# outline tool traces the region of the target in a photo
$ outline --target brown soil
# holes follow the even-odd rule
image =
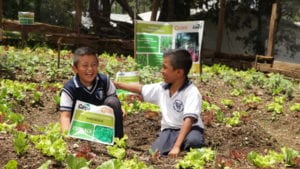
[[[245,117],[240,125],[236,127],[228,127],[223,124],[217,123],[211,112],[201,112],[206,125],[205,133],[206,145],[217,151],[217,157],[215,166],[207,166],[207,168],[221,168],[226,165],[236,169],[252,169],[256,168],[245,159],[247,153],[253,150],[263,153],[267,150],[272,150],[279,151],[281,147],[285,146],[293,148],[300,151],[300,112],[293,113],[288,110],[287,106],[296,101],[293,98],[286,102],[286,107],[283,114],[279,115],[277,120],[271,121],[271,113],[265,111],[264,107],[266,103],[271,101],[273,97],[261,91],[263,102],[253,108],[249,108],[242,103],[242,96],[237,97],[233,97],[228,94],[231,87],[229,87],[217,79],[212,79],[207,83],[200,83],[196,78],[194,81],[200,89],[204,99],[221,107],[220,102],[222,98],[232,99],[235,103],[232,108],[223,107],[223,111],[228,113],[237,110],[237,111],[248,110],[249,116]],[[160,128],[160,116],[152,116],[143,112],[135,114],[128,115],[124,121],[125,133],[129,136],[127,141],[128,147],[126,151],[129,160],[136,154],[138,159],[143,161],[157,169],[168,169],[175,168],[176,161],[182,158],[186,152],[182,152],[178,159],[174,159],[168,157],[164,157],[156,161],[151,160],[148,150],[156,137],[156,135]],[[23,103],[15,107],[14,111],[23,114],[26,118],[25,122],[29,127],[28,133],[32,133],[35,126],[44,126],[50,123],[59,121],[59,115],[57,108],[53,100],[56,91],[52,89],[48,89],[43,91],[42,103],[33,106],[27,103]],[[20,168],[28,169],[37,168],[49,159],[52,159],[52,163],[49,168],[65,168],[63,165],[58,163],[51,157],[44,156],[31,145],[26,153],[21,156],[17,156],[13,147],[11,134],[0,133],[0,166],[3,167],[9,160],[14,159],[18,161]],[[91,168],[94,168],[104,162],[112,158],[107,152],[105,145],[90,142],[91,150],[97,156],[93,158]],[[81,145],[85,145],[87,141],[75,139],[67,139],[69,153],[74,153]],[[252,89],[247,91],[248,94],[258,92]],[[282,165],[277,168],[285,168]]]

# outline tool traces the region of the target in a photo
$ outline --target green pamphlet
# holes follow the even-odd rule
[[[81,101],[77,101],[75,106],[71,123],[71,127],[68,134],[69,136],[86,140],[105,144],[112,145],[114,141],[114,135],[115,131],[114,129],[115,119],[113,109],[108,106],[104,105],[98,106],[88,103]]]
[[[139,75],[137,71],[132,71],[134,72],[117,72],[116,75],[116,80],[117,82],[134,83],[139,83]],[[117,89],[117,94],[132,94],[132,93],[121,89]]]

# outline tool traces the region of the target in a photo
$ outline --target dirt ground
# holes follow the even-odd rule
[[[247,153],[253,150],[263,153],[269,150],[274,150],[279,151],[281,147],[286,146],[293,148],[300,151],[300,112],[293,113],[288,110],[288,105],[295,102],[294,97],[286,103],[284,115],[280,115],[276,121],[271,121],[271,113],[265,111],[264,107],[267,101],[271,101],[272,97],[263,92],[261,96],[264,101],[254,109],[250,109],[243,104],[240,97],[233,97],[228,94],[229,87],[217,79],[210,80],[209,83],[200,83],[198,79],[194,79],[195,84],[198,86],[204,100],[216,104],[220,103],[220,98],[228,98],[234,100],[234,106],[231,108],[224,108],[224,112],[231,112],[235,110],[247,110],[250,112],[241,125],[236,127],[228,127],[213,120],[210,112],[202,112],[202,117],[206,125],[205,132],[205,138],[206,146],[212,148],[217,151],[217,157],[215,166],[207,166],[207,168],[220,168],[225,165],[235,169],[256,169],[245,158]],[[185,152],[182,152],[178,159],[164,157],[156,161],[151,160],[148,151],[160,128],[160,115],[148,117],[145,112],[140,112],[126,117],[124,121],[124,129],[129,138],[127,141],[128,147],[126,151],[129,158],[135,155],[141,160],[157,169],[171,169],[175,167],[176,162],[184,156]],[[22,113],[26,119],[25,121],[31,128],[35,126],[43,126],[53,122],[58,122],[59,118],[59,114],[57,110],[57,106],[52,99],[58,89],[48,89],[43,91],[42,103],[33,107],[25,103],[19,105],[14,108],[15,112]],[[31,146],[25,154],[21,156],[17,156],[13,148],[11,135],[0,132],[0,166],[3,167],[10,159],[16,159],[21,167],[20,168],[28,169],[37,168],[47,160],[52,158],[43,155]],[[106,150],[105,145],[90,142],[91,150],[97,156],[92,159],[92,169],[111,158]],[[68,151],[73,153],[82,145],[87,144],[87,141],[75,139],[66,140],[68,144]],[[50,168],[66,168],[53,160]],[[247,94],[256,92],[261,89],[247,90]],[[283,168],[283,166],[278,166],[278,168]],[[32,129],[27,132],[32,132]]]

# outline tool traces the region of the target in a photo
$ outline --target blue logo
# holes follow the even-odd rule
[[[175,100],[173,104],[173,109],[177,111],[178,112],[182,112],[184,108],[183,102],[180,100]]]

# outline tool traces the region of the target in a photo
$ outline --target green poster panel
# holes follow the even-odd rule
[[[147,66],[148,64],[148,59],[147,54],[137,54],[136,58],[136,62],[141,65],[143,66]]]
[[[160,39],[160,53],[163,53],[167,50],[172,49],[172,41],[173,37],[171,36],[161,36]]]
[[[109,143],[113,142],[114,134],[114,130],[111,128],[106,127],[102,126],[97,126],[95,127],[94,138],[102,142],[106,142]]]
[[[159,48],[159,37],[154,35],[139,34],[138,36],[137,34],[137,41],[136,39],[137,45],[137,52],[158,52]]]
[[[148,55],[149,59],[148,57],[149,63],[150,66],[155,66],[161,68],[163,57],[163,55],[159,54],[150,54]]]
[[[74,120],[72,124],[71,128],[69,132],[70,135],[77,138],[84,138],[88,140],[92,140],[93,136],[94,129],[94,125],[91,124],[78,121],[76,121]]]
[[[163,23],[151,23],[147,22],[149,23],[144,23],[141,21],[142,22],[138,22],[136,29],[137,34],[138,33],[142,33],[140,32],[144,33],[157,34],[161,35],[164,34],[168,34],[168,35],[172,34],[173,30],[173,26],[169,24]]]
[[[163,56],[162,54],[141,54],[137,55],[137,59],[136,57],[137,63],[138,63],[143,66],[147,66],[147,65],[159,67],[160,68],[162,64]]]

